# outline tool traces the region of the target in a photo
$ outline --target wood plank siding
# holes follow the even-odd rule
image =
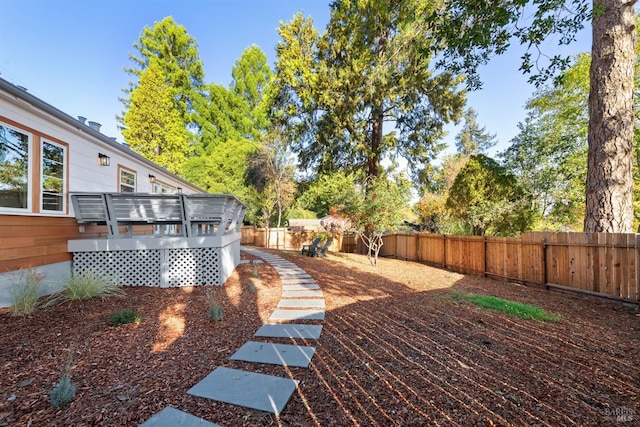
[[[0,273],[15,270],[71,260],[72,255],[67,252],[67,241],[71,239],[106,236],[106,228],[102,226],[85,225],[85,233],[80,233],[75,218],[65,217],[32,216],[3,214],[0,218]]]

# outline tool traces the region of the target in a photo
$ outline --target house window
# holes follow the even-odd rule
[[[41,202],[41,207],[43,211],[50,211],[63,212],[65,209],[65,201],[64,194],[66,186],[66,173],[65,169],[66,151],[66,147],[61,145],[46,141],[42,141],[42,172],[41,181],[42,185]]]
[[[152,192],[157,194],[170,193],[176,193],[176,188],[162,182],[157,181],[152,184]]]
[[[30,203],[31,180],[29,179],[30,175],[30,135],[0,123],[0,208],[7,208],[25,210],[29,209]]]
[[[119,186],[120,188],[120,192],[136,192],[136,172],[122,168],[120,170],[120,176],[119,178],[120,182]]]

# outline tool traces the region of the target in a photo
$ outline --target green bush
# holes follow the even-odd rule
[[[30,269],[25,272],[21,272],[18,280],[11,290],[11,299],[13,315],[18,316],[28,315],[34,312],[38,305],[38,293],[41,282],[45,276],[45,275],[32,269]]]
[[[121,310],[114,313],[111,317],[109,323],[112,326],[118,326],[131,323],[136,323],[140,322],[141,318],[139,314],[135,309],[131,308],[126,308],[128,309]]]
[[[256,263],[254,261],[253,266],[252,273],[252,277],[257,278],[259,274],[258,273],[258,268]]]
[[[123,297],[125,294],[124,290],[118,287],[114,278],[106,275],[100,275],[94,271],[89,271],[83,274],[79,274],[73,273],[69,279],[61,285],[61,290],[52,296],[47,303],[48,305],[77,300],[84,300],[99,297],[103,299],[110,297]]]

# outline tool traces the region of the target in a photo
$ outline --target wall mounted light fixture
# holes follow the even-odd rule
[[[150,174],[148,176],[149,180],[151,183],[155,183],[156,181],[156,179],[154,175]]]
[[[101,153],[98,154],[99,160],[99,164],[102,166],[110,166],[110,158],[108,155]]]
[[[177,193],[182,193],[182,189],[181,187],[177,187],[176,190]]]

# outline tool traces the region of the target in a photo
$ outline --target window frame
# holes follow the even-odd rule
[[[68,175],[69,148],[68,144],[63,143],[49,139],[51,138],[41,137],[39,146],[40,150],[40,157],[39,162],[40,166],[39,177],[39,208],[41,213],[54,214],[63,214],[67,213]],[[45,209],[44,204],[44,196],[46,192],[43,187],[45,178],[44,175],[44,149],[46,143],[63,149],[63,158],[62,165],[63,169],[62,174],[62,191],[60,194],[62,201],[62,205],[60,210],[53,210]]]
[[[138,182],[137,175],[137,171],[129,168],[122,165],[118,165],[118,192],[127,192],[122,190],[124,184],[124,187],[132,188],[133,193],[137,192],[137,186]],[[134,182],[133,186],[122,182],[122,176],[123,172],[133,175]]]
[[[19,127],[10,124],[3,120],[0,122],[0,126],[7,128],[20,133],[26,136],[28,140],[27,147],[28,147],[27,158],[27,183],[26,206],[25,208],[19,208],[4,206],[0,206],[0,212],[9,213],[34,213],[33,199],[34,195],[34,163],[36,159],[34,157],[36,150],[34,150],[35,139],[36,139],[33,133]]]

